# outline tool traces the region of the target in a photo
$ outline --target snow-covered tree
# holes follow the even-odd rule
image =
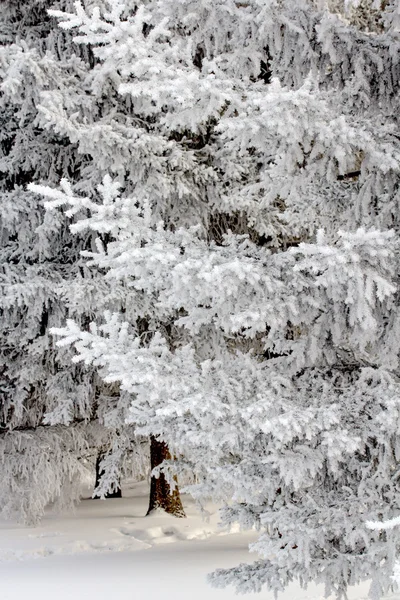
[[[158,0],[140,4],[113,0],[93,10],[77,1],[74,12],[52,12],[64,30],[73,30],[76,43],[91,48],[97,62],[92,70],[87,102],[93,102],[90,119],[80,107],[69,108],[64,93],[46,92],[41,95],[41,111],[50,125],[93,158],[101,173],[108,171],[97,191],[84,191],[85,178],[75,185],[65,176],[60,189],[34,184],[29,189],[46,197],[51,216],[63,208],[75,235],[97,234],[96,245],[84,252],[88,268],[104,275],[105,289],[118,289],[126,301],[122,312],[104,297],[105,314],[86,328],[72,319],[53,332],[62,337],[60,348],[73,344],[78,352],[73,362],[97,368],[106,384],[118,384],[132,399],[128,420],[141,432],[167,444],[178,462],[165,461],[162,468],[169,478],[186,469],[196,473],[197,483],[189,489],[200,500],[210,497],[223,502],[222,521],[260,529],[260,539],[252,548],[260,557],[256,563],[214,573],[215,585],[235,584],[240,591],[259,590],[264,584],[277,593],[293,580],[322,582],[341,599],[350,584],[372,578],[371,592],[376,599],[390,586],[394,559],[400,545],[400,534],[394,529],[390,539],[365,527],[365,520],[390,519],[397,511],[400,426],[398,273],[399,269],[399,192],[400,150],[398,122],[400,36],[398,2],[331,2],[276,0]],[[96,113],[97,98],[113,89],[114,108]]]
[[[390,536],[391,531],[396,528],[400,525],[400,517],[398,516],[386,521],[378,521],[376,522],[370,521],[365,524],[370,529],[381,532],[385,532],[385,534]],[[393,574],[392,578],[398,587],[400,587],[400,563],[398,560],[394,565]]]
[[[0,512],[9,517],[35,521],[42,515],[46,504],[61,496],[64,504],[77,499],[82,479],[93,466],[99,451],[114,456],[114,469],[126,462],[123,456],[130,452],[136,453],[132,427],[124,427],[124,415],[131,400],[100,381],[93,369],[71,368],[71,352],[58,350],[49,334],[49,327],[59,326],[71,315],[81,324],[93,318],[98,292],[105,298],[101,280],[87,270],[80,256],[81,249],[90,247],[91,235],[71,236],[66,219],[56,214],[46,214],[36,195],[26,190],[27,183],[33,180],[56,184],[63,175],[79,180],[84,177],[86,190],[92,189],[101,178],[98,169],[91,168],[90,158],[79,152],[77,144],[49,127],[39,107],[41,94],[54,89],[64,95],[71,107],[78,103],[82,110],[87,104],[84,84],[92,66],[90,50],[73,44],[71,35],[59,29],[46,10],[55,3],[41,0],[17,1],[2,1],[0,16],[0,114],[1,124],[0,157],[0,471],[1,478]],[[114,486],[111,467],[103,477],[99,492],[104,495]],[[60,1],[55,5],[60,9],[72,8],[72,2]]]

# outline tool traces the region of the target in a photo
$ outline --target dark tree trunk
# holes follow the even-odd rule
[[[105,471],[101,470],[100,464],[104,457],[104,454],[100,453],[97,457],[96,462],[96,474],[95,489],[97,488],[100,482],[101,477],[104,472]],[[117,489],[113,492],[109,493],[104,497],[106,498],[120,498],[122,497],[122,493],[121,488],[119,485]],[[99,496],[93,496],[94,499],[99,499]]]
[[[177,486],[172,493],[163,473],[157,478],[151,477],[149,506],[147,516],[155,509],[160,508],[166,512],[177,517],[186,517],[182,504]],[[152,470],[166,460],[172,459],[167,446],[162,442],[158,441],[155,437],[151,436],[150,455]]]

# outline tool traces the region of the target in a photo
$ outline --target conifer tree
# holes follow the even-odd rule
[[[78,186],[64,177],[59,188],[34,185],[29,188],[47,198],[49,213],[65,209],[73,234],[97,234],[95,247],[84,252],[89,267],[126,298],[123,312],[104,301],[107,310],[86,328],[72,319],[52,332],[61,337],[60,347],[75,345],[76,359],[96,368],[106,384],[118,383],[132,399],[128,417],[142,435],[151,435],[168,445],[177,462],[166,460],[159,468],[173,482],[173,474],[189,468],[198,478],[190,492],[200,500],[209,497],[224,502],[222,521],[259,529],[260,539],[252,548],[261,557],[254,563],[216,572],[212,578],[216,585],[235,584],[240,591],[259,590],[264,584],[277,593],[294,580],[324,582],[327,592],[344,599],[348,585],[372,578],[372,596],[378,598],[390,585],[394,558],[400,547],[400,535],[396,527],[384,534],[366,528],[364,522],[391,519],[397,513],[399,437],[399,311],[398,304],[399,232],[398,200],[400,161],[398,114],[400,64],[398,2],[323,2],[308,0],[214,0],[163,0],[139,4],[114,0],[93,9],[77,1],[73,12],[53,12],[63,29],[74,31],[76,43],[92,48],[95,59],[88,102],[94,102],[90,122],[82,111],[69,109],[63,94],[43,93],[40,108],[53,127],[94,158],[100,172],[109,171],[95,192],[83,192],[84,180]],[[93,116],[101,90],[108,91],[115,90],[113,110]],[[129,105],[129,116],[118,111]]]
[[[91,68],[91,50],[75,45],[70,34],[59,29],[46,10],[55,3],[42,0],[2,2],[0,14],[0,107],[1,129],[0,152],[0,471],[0,511],[3,516],[34,522],[41,517],[45,506],[52,500],[67,506],[79,498],[80,486],[93,468],[98,452],[110,453],[121,469],[128,453],[135,455],[132,427],[125,427],[118,413],[124,414],[130,399],[99,381],[94,370],[71,366],[71,352],[56,349],[48,328],[62,324],[69,314],[82,323],[92,318],[97,294],[103,285],[87,270],[79,252],[91,245],[91,235],[71,236],[66,218],[45,212],[37,197],[25,188],[31,180],[56,184],[63,175],[80,181],[85,176],[85,189],[91,190],[100,176],[90,168],[90,161],[69,138],[49,128],[38,106],[41,94],[54,89],[68,97],[69,107],[76,103],[84,107],[84,81]],[[113,489],[116,483],[111,467],[106,471],[98,491],[102,496]],[[71,2],[61,1],[55,6],[65,9],[73,7]]]

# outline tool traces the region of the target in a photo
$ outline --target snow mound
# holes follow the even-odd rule
[[[233,528],[228,531],[224,530],[219,530],[211,527],[201,528],[194,528],[189,524],[182,527],[170,525],[152,527],[141,529],[134,527],[126,526],[113,530],[113,531],[130,538],[145,543],[149,548],[154,545],[171,543],[184,541],[201,540],[205,540],[212,536],[221,536],[238,533],[238,528]]]
[[[218,525],[218,514],[215,507],[209,506],[209,520],[205,523],[191,499],[184,496],[187,518],[179,519],[157,509],[146,517],[148,496],[145,492],[146,483],[138,483],[128,492],[128,496],[121,499],[109,499],[105,501],[86,499],[78,506],[75,513],[58,516],[48,513],[40,525],[34,528],[0,523],[0,563],[18,562],[54,556],[132,552],[140,551],[167,544],[206,540],[214,536],[218,538],[231,533],[238,533],[237,528],[230,531],[221,530]]]

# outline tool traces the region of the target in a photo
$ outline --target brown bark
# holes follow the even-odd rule
[[[162,472],[159,477],[151,477],[149,506],[147,516],[155,509],[160,508],[172,515],[178,517],[186,517],[182,504],[177,485],[172,492],[170,486],[166,480]],[[155,437],[151,436],[150,445],[150,450],[151,468],[152,470],[159,465],[165,460],[171,460],[171,455],[165,443],[158,441]]]

